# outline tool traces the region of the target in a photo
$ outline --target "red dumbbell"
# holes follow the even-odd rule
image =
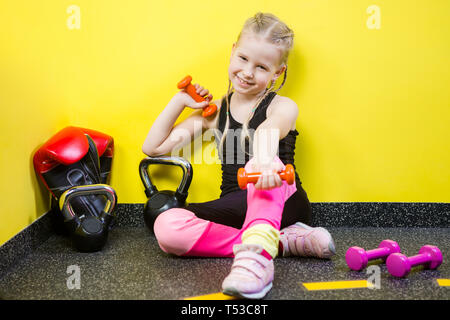
[[[201,96],[197,94],[195,87],[191,84],[192,78],[192,77],[188,75],[180,81],[177,85],[178,89],[185,89],[188,94],[197,102],[202,102],[206,100]],[[217,106],[215,104],[211,104],[204,108],[203,109],[202,116],[206,118],[214,114],[217,110]]]
[[[368,263],[368,261],[382,258],[385,261],[387,257],[391,254],[396,253],[400,253],[401,250],[397,242],[388,239],[382,241],[376,249],[368,250],[367,251],[360,247],[355,246],[351,247],[347,250],[345,258],[348,266],[351,270],[359,271],[366,267]]]
[[[244,168],[239,168],[237,176],[238,184],[241,189],[246,189],[248,183],[256,183],[261,175],[261,173],[259,172],[251,173],[247,173]],[[289,185],[293,184],[295,180],[295,172],[293,167],[290,163],[285,166],[285,170],[284,170],[278,173],[281,179],[286,181]]]
[[[395,253],[389,256],[386,261],[386,265],[389,273],[396,277],[403,277],[409,274],[412,267],[419,265],[423,265],[427,269],[435,269],[439,267],[443,260],[442,254],[438,247],[430,245],[425,245],[420,249],[418,254],[414,256],[408,257],[406,255],[399,253]]]

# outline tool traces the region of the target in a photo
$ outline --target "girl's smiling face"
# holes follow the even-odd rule
[[[271,80],[274,80],[280,76],[285,69],[284,65],[280,65],[281,55],[282,53],[280,48],[256,36],[243,34],[240,39],[238,44],[233,44],[233,47],[228,70],[230,79],[236,92],[244,94],[257,95],[264,92]]]

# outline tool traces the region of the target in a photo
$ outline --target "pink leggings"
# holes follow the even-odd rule
[[[252,183],[247,185],[247,209],[245,221],[241,229],[234,228],[202,219],[196,217],[194,213],[188,210],[180,208],[174,208],[166,211],[159,215],[154,224],[154,233],[161,249],[165,252],[181,256],[224,257],[233,257],[233,245],[241,243],[242,233],[250,227],[254,225],[263,223],[268,224],[279,230],[285,201],[296,191],[296,187],[295,183],[289,186],[284,180],[282,186],[268,190],[257,190]]]

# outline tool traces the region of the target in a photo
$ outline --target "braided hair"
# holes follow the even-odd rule
[[[245,142],[247,139],[251,139],[248,129],[248,125],[258,106],[271,92],[277,92],[284,86],[287,76],[287,62],[289,53],[293,46],[294,33],[289,27],[273,14],[269,13],[264,13],[258,12],[252,17],[247,19],[239,35],[236,43],[238,43],[243,34],[250,34],[257,35],[268,42],[278,46],[283,49],[281,59],[280,65],[285,64],[286,68],[285,68],[283,80],[280,86],[274,90],[275,80],[272,80],[269,87],[265,89],[264,94],[258,99],[249,116],[243,124],[240,139],[242,150],[245,150]],[[220,157],[222,158],[224,140],[228,132],[229,126],[229,121],[230,103],[229,98],[230,94],[233,90],[231,81],[229,78],[227,92],[225,96],[226,102],[226,112],[227,116],[224,131],[221,135],[218,149]]]

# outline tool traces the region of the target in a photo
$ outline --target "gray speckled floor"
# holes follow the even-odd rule
[[[219,292],[223,278],[228,274],[233,259],[217,258],[179,258],[168,255],[160,250],[153,235],[144,227],[117,227],[111,231],[106,247],[99,253],[78,253],[72,249],[68,240],[61,236],[53,235],[32,253],[11,268],[0,280],[0,297],[6,299],[176,299]],[[274,286],[265,299],[332,299],[361,299],[365,300],[390,299],[419,299],[450,300],[450,287],[438,287],[436,278],[450,278],[450,230],[445,228],[329,228],[333,236],[337,247],[337,254],[330,260],[292,257],[276,259]],[[406,255],[414,255],[423,244],[436,244],[443,253],[444,263],[436,270],[425,270],[421,267],[414,268],[406,279],[396,279],[389,275],[384,264],[379,264],[381,273],[381,289],[352,289],[328,291],[307,291],[300,283],[305,282],[369,279],[369,275],[364,270],[360,272],[350,271],[345,262],[345,253],[349,246],[357,245],[369,249],[377,247],[380,241],[387,238],[397,241]],[[67,268],[73,264],[80,268],[80,289],[68,289],[67,280],[72,275],[67,273]]]

